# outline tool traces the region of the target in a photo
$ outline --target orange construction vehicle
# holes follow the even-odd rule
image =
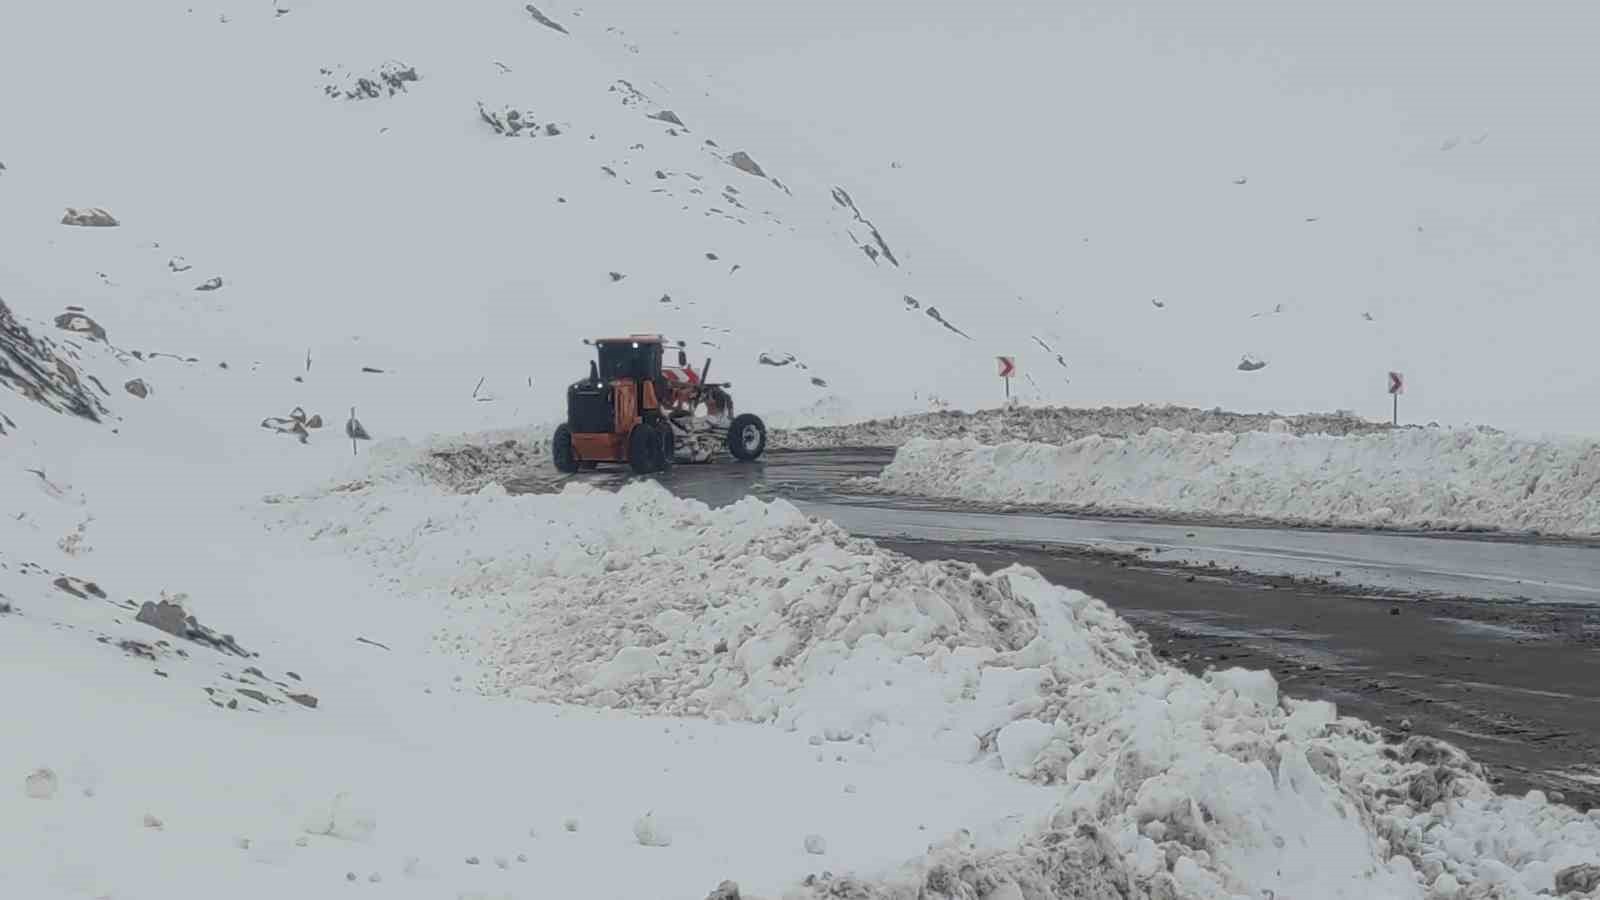
[[[584,341],[596,348],[598,358],[590,363],[590,376],[569,386],[567,422],[556,429],[552,444],[553,461],[559,472],[572,473],[604,463],[628,463],[637,474],[664,470],[676,462],[710,462],[724,450],[740,461],[757,460],[765,450],[768,435],[762,419],[752,414],[735,415],[729,384],[708,382],[710,359],[698,373],[688,363],[683,341],[674,344],[678,367],[663,366],[667,344],[660,335],[640,335]]]

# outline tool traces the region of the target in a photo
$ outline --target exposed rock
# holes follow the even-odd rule
[[[940,324],[947,329],[969,340],[972,340],[971,336],[955,326],[944,318],[936,307],[929,306],[924,310],[926,315]]]
[[[668,123],[680,127],[686,128],[686,126],[679,116],[670,110],[662,110],[647,117],[649,118]]]
[[[627,276],[621,272],[611,271],[609,275],[610,280],[614,283],[624,280]]]
[[[477,106],[480,119],[498,134],[507,137],[537,137],[542,133],[551,136],[559,135],[561,131],[553,123],[542,127],[535,119],[532,110],[523,110],[507,107],[498,112],[490,112],[480,100]]]
[[[365,100],[394,95],[407,90],[406,84],[421,80],[415,68],[396,62],[388,62],[368,75],[357,76],[353,79],[342,71],[342,67],[326,68],[319,70],[325,78],[324,91],[327,96],[349,100]]]
[[[865,218],[856,206],[852,197],[843,188],[836,186],[832,190],[832,196],[839,205],[850,211],[855,221],[867,229],[872,243],[864,243],[852,233],[851,238],[856,241],[869,258],[876,262],[880,256],[886,259],[892,264],[899,268],[899,262],[875,225]]]
[[[796,357],[792,354],[785,353],[781,354],[773,354],[764,352],[758,355],[758,363],[761,365],[777,367],[784,367],[792,364],[796,361]]]
[[[318,698],[310,694],[298,693],[291,693],[287,695],[289,699],[299,704],[308,708],[314,709],[318,708],[319,704]]]
[[[814,376],[810,378],[810,382],[814,387],[824,388],[828,387],[828,382],[822,378]]]
[[[67,208],[60,223],[64,225],[90,227],[115,227],[121,225],[118,220],[103,208]]]
[[[295,434],[303,444],[308,442],[309,431],[322,428],[323,422],[321,415],[307,416],[303,408],[297,407],[286,417],[268,417],[261,422],[261,427],[283,434]]]
[[[1267,366],[1267,362],[1254,359],[1248,355],[1244,355],[1236,369],[1240,371],[1250,372],[1259,371]]]
[[[236,691],[240,694],[256,701],[264,705],[270,705],[276,702],[265,694],[257,690],[250,688],[237,688]]]
[[[223,285],[223,278],[219,277],[213,277],[196,286],[195,291],[214,291],[220,289]]]
[[[53,341],[37,338],[11,315],[11,309],[0,298],[0,384],[56,412],[96,421],[108,412],[95,395],[84,387],[74,367],[60,354]],[[106,332],[85,317],[86,323],[99,330],[102,341]],[[0,434],[6,431],[0,423]]]
[[[183,607],[184,594],[164,595],[160,602],[144,602],[135,617],[137,621],[179,638],[208,646],[219,651],[247,658],[252,655],[238,644],[232,635],[221,634],[203,625]]]
[[[103,342],[107,341],[107,334],[104,328],[77,308],[69,308],[69,310],[57,316],[54,321],[55,325],[60,329],[88,336],[92,339]]]
[[[106,594],[97,584],[69,576],[62,576],[55,579],[52,583],[54,587],[81,599],[87,599],[92,596],[98,599],[106,599]]]
[[[570,33],[563,26],[548,17],[532,4],[526,4],[525,8],[536,22],[565,35]]]
[[[767,177],[764,171],[749,154],[741,150],[733,153],[729,158],[729,163],[740,170],[752,175],[763,178]]]
[[[719,884],[717,888],[707,895],[706,900],[742,900],[738,884],[730,880],[725,880]]]
[[[1600,888],[1600,865],[1587,863],[1572,866],[1558,871],[1554,880],[1556,893],[1563,896],[1575,893],[1581,895],[1593,892]]]

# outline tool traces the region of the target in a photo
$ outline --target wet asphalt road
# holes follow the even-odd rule
[[[1555,790],[1580,809],[1600,806],[1600,548],[1595,545],[1372,532],[1234,527],[961,508],[956,505],[864,493],[848,484],[851,478],[874,475],[893,455],[887,450],[777,451],[755,464],[681,465],[658,479],[675,493],[721,507],[748,495],[785,499],[899,552],[923,559],[961,559],[991,570],[1018,563],[1035,568],[1054,582],[1098,596],[1150,635],[1159,652],[1192,671],[1237,665],[1272,670],[1290,695],[1335,701],[1342,711],[1394,729],[1439,736],[1464,747],[1513,790]],[[601,485],[627,482],[626,470],[603,470],[576,476]],[[506,485],[512,491],[546,490],[549,477],[532,476]]]

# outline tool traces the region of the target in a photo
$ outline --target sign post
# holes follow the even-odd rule
[[[1006,398],[1009,402],[1010,396],[1009,387],[1011,378],[1015,375],[1016,365],[1014,357],[1000,356],[997,359],[999,376],[1004,380]]]
[[[1402,373],[1391,371],[1388,375],[1388,393],[1393,397],[1393,424],[1398,427],[1398,397],[1404,390],[1404,377]]]

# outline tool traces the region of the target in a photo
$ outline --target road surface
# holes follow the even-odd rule
[[[1335,701],[1342,710],[1396,731],[1436,735],[1462,746],[1514,791],[1536,788],[1559,793],[1578,808],[1600,807],[1600,547],[1586,544],[1334,530],[1292,530],[1032,514],[862,493],[848,482],[880,471],[891,450],[775,451],[756,464],[681,465],[658,479],[675,493],[719,507],[748,495],[785,499],[913,558],[965,560],[989,571],[1018,563],[1037,569],[1053,582],[1098,596],[1150,635],[1158,652],[1192,671],[1237,665],[1271,670],[1290,695]],[[507,485],[512,492],[548,490],[556,480],[550,473],[532,473]],[[574,476],[602,485],[625,483],[626,471],[606,470]]]

